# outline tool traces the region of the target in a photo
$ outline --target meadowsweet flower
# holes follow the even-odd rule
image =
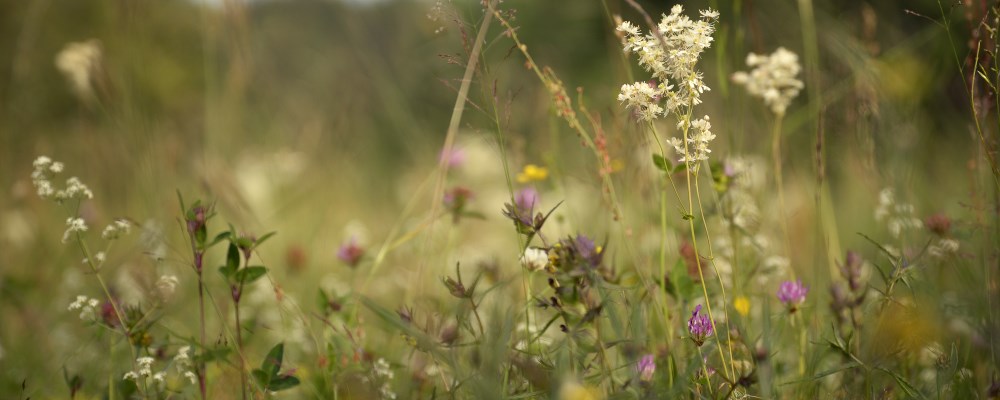
[[[536,271],[542,269],[548,265],[548,254],[545,250],[536,248],[529,247],[525,251],[521,258],[521,265],[531,271]]]
[[[917,229],[923,226],[922,221],[914,215],[914,209],[913,205],[904,203],[897,203],[895,197],[895,191],[891,188],[885,188],[880,192],[879,199],[879,203],[875,211],[875,219],[879,222],[885,222],[890,232],[894,237],[898,237],[904,229]]]
[[[74,234],[85,232],[89,229],[85,221],[81,218],[75,218],[71,217],[66,220],[67,228],[63,236],[62,243],[68,243],[71,238]]]
[[[633,111],[639,120],[648,122],[670,114],[675,116],[684,135],[680,138],[672,138],[669,142],[680,155],[680,161],[694,168],[700,161],[708,159],[708,143],[716,136],[710,132],[710,125],[708,116],[692,121],[688,119],[693,107],[702,103],[700,95],[711,89],[704,83],[702,73],[696,69],[696,65],[704,51],[710,47],[719,13],[713,10],[702,10],[700,19],[694,20],[683,14],[683,6],[675,5],[669,15],[664,15],[657,27],[657,32],[643,35],[636,26],[625,20],[616,29],[624,35],[624,52],[636,54],[640,65],[652,75],[653,80],[649,82],[638,82],[623,85],[617,98],[628,109]]]
[[[739,296],[734,299],[733,306],[734,308],[741,316],[746,317],[749,313],[751,305],[749,299],[744,296]]]
[[[340,246],[337,252],[337,258],[345,263],[352,268],[356,268],[364,255],[365,251],[363,247],[359,245],[357,239],[352,236],[348,241]]]
[[[641,358],[638,362],[636,366],[636,370],[638,374],[641,381],[646,382],[650,382],[652,379],[656,369],[655,360],[654,355],[648,354]]]
[[[520,183],[526,183],[545,180],[548,176],[548,172],[547,168],[538,166],[533,164],[529,164],[524,166],[523,170],[517,175],[517,181]]]
[[[790,312],[796,312],[797,306],[805,301],[805,298],[808,292],[808,288],[802,285],[801,280],[793,282],[791,281],[786,281],[781,284],[777,293],[778,299],[788,307]]]
[[[796,78],[801,70],[797,54],[780,46],[776,51],[769,55],[748,54],[746,61],[747,66],[753,68],[749,73],[741,71],[733,74],[731,78],[734,83],[745,87],[752,96],[761,98],[774,114],[780,116],[784,115],[788,106],[804,87],[803,82]]]
[[[687,324],[689,333],[696,345],[700,347],[704,343],[707,338],[712,336],[714,330],[712,324],[712,322],[708,315],[701,313],[702,306],[697,304]]]

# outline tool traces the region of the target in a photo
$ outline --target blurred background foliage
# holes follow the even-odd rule
[[[9,0],[0,2],[0,224],[0,392],[13,393],[24,379],[42,381],[58,376],[67,359],[59,342],[81,331],[73,314],[62,311],[86,282],[85,274],[67,274],[78,263],[77,251],[58,243],[64,217],[34,195],[30,182],[31,160],[43,154],[65,162],[69,171],[89,184],[97,197],[81,212],[97,222],[121,216],[159,223],[171,246],[166,267],[185,278],[183,243],[176,194],[217,201],[222,219],[250,232],[280,232],[261,252],[286,292],[299,294],[307,305],[323,279],[357,284],[353,274],[335,260],[336,247],[362,223],[369,243],[380,243],[396,224],[414,224],[414,214],[400,214],[414,200],[421,211],[440,198],[420,184],[433,175],[472,38],[483,13],[478,1],[455,1],[444,4],[455,13],[436,14],[430,1],[263,1]],[[793,267],[805,274],[827,270],[816,247],[813,211],[816,123],[822,121],[827,175],[843,248],[866,246],[854,232],[873,230],[872,211],[881,187],[895,186],[922,211],[966,215],[967,235],[975,235],[987,206],[974,203],[978,192],[994,190],[977,175],[977,150],[967,92],[956,64],[971,65],[970,41],[988,3],[978,0],[940,5],[949,16],[951,39],[944,28],[938,2],[931,0],[814,1],[820,64],[805,64],[806,91],[794,102],[786,121],[787,176],[795,237],[804,239],[794,254]],[[596,163],[552,111],[547,94],[495,25],[481,61],[490,71],[489,80],[476,80],[462,124],[459,145],[486,150],[469,154],[485,173],[471,170],[462,184],[487,193],[488,185],[499,188],[500,197],[481,196],[475,208],[487,217],[463,226],[460,252],[430,256],[436,247],[419,252],[435,270],[448,271],[455,260],[497,260],[514,272],[513,235],[499,213],[505,189],[487,99],[497,94],[514,170],[529,162],[550,167],[559,178],[550,183],[548,206],[566,200],[559,214],[567,233],[583,229],[598,236],[619,231],[606,207],[573,205],[581,197],[600,198]],[[623,2],[506,0],[502,8],[516,10],[517,31],[539,64],[552,67],[574,97],[579,86],[590,110],[601,116],[611,154],[622,167],[617,173],[637,234],[656,231],[656,196],[648,181],[648,138],[636,132],[615,99],[619,86],[645,75],[632,65],[626,72],[612,15],[639,22],[639,16]],[[716,42],[701,65],[712,91],[704,107],[719,135],[713,157],[767,152],[770,123],[762,106],[724,78],[744,66],[746,52],[769,53],[779,45],[805,55],[798,1],[744,0],[732,2],[684,2],[689,10],[713,6],[723,14]],[[102,56],[92,78],[93,96],[77,96],[56,65],[56,56],[68,43],[98,39]],[[140,278],[150,266],[137,239],[111,256],[129,273]],[[372,287],[375,297],[401,287],[411,299],[415,283],[396,278]],[[413,268],[407,256],[390,255],[383,269]],[[671,2],[642,2],[653,16],[670,9]],[[809,101],[816,101],[823,111],[821,119],[810,112]],[[591,189],[574,192],[574,183]],[[410,250],[427,244],[416,239]]]

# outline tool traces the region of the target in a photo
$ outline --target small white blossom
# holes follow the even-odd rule
[[[521,264],[529,270],[536,271],[545,268],[548,263],[548,255],[546,251],[541,249],[528,247],[525,251],[521,258]]]
[[[920,229],[923,225],[921,220],[914,216],[914,208],[911,204],[897,203],[895,199],[895,194],[892,188],[885,188],[880,192],[879,199],[879,203],[874,213],[876,221],[881,222],[885,222],[890,232],[894,237],[898,237],[904,229]]]
[[[183,375],[190,381],[192,385],[196,384],[197,382],[197,376],[191,371],[186,371]]]
[[[138,378],[138,375],[133,371],[128,371],[130,372],[126,372],[123,376],[123,380],[130,380],[128,379],[134,380]]]
[[[163,383],[165,383],[166,372],[158,372],[153,375],[153,380],[158,382],[162,384]]]
[[[736,72],[731,77],[733,82],[746,88],[751,95],[762,99],[775,115],[784,115],[789,104],[797,96],[804,86],[803,82],[796,78],[801,70],[797,55],[780,46],[776,51],[769,56],[751,53],[747,55],[746,64],[753,69],[749,72]]]
[[[932,256],[938,258],[942,258],[948,255],[956,253],[960,246],[959,241],[949,238],[941,238],[935,243],[929,246],[927,251]]]
[[[82,232],[86,232],[88,228],[85,221],[81,218],[77,218],[69,217],[66,222],[67,228],[63,236],[62,243],[68,243],[71,238],[74,234]]]
[[[69,311],[80,310],[79,319],[86,321],[92,321],[96,320],[96,311],[100,303],[97,299],[93,299],[86,296],[81,295],[77,296],[76,300],[69,305],[67,309]]]
[[[131,224],[128,220],[122,219],[117,219],[112,223],[107,226],[102,232],[102,238],[109,240],[113,240],[117,239],[122,236],[130,233]]]

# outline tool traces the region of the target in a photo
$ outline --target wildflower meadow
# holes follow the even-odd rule
[[[0,399],[735,399],[1000,399],[1000,255],[1000,43],[1000,3],[985,0],[765,1],[529,0],[37,0],[0,2],[0,238]]]

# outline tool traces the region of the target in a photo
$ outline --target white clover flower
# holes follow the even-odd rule
[[[66,222],[67,228],[63,236],[62,243],[68,243],[70,239],[75,233],[86,232],[88,228],[85,221],[81,218],[77,218],[69,217]]]
[[[752,96],[761,98],[774,114],[780,116],[784,115],[788,106],[804,87],[804,83],[796,78],[801,70],[797,55],[781,46],[769,56],[749,53],[746,60],[746,64],[753,69],[749,73],[741,71],[733,74],[731,78],[734,83],[745,87]]]
[[[525,251],[520,260],[522,265],[530,271],[536,271],[545,268],[548,264],[548,255],[546,251],[541,249],[528,247]]]
[[[918,229],[923,226],[923,222],[918,218],[914,216],[914,207],[910,204],[896,202],[893,188],[885,188],[880,192],[879,199],[879,203],[874,212],[876,221],[885,223],[891,234],[895,237],[899,237],[902,231],[906,229]]]

